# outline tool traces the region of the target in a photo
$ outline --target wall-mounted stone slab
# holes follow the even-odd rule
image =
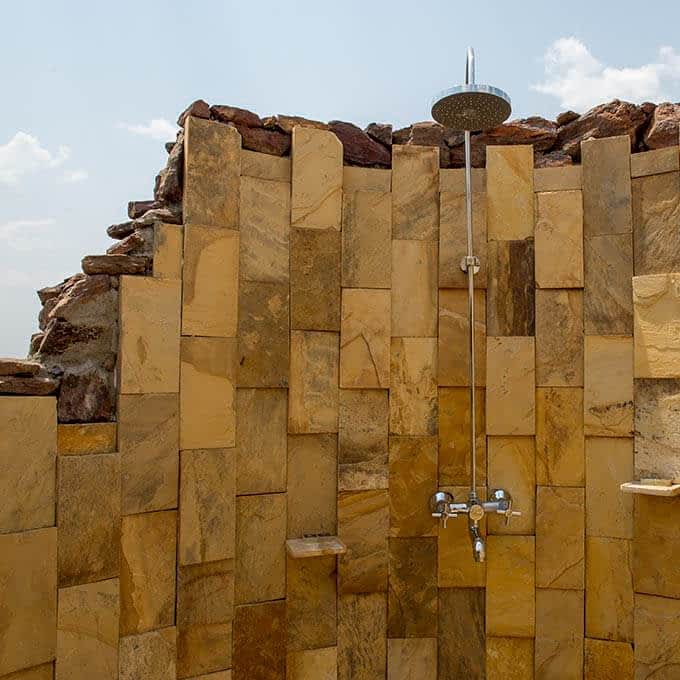
[[[0,468],[2,472],[0,480],[0,533],[24,530],[52,525],[55,517],[55,468],[57,445],[56,399],[48,397],[2,396],[0,400]]]
[[[534,667],[534,639],[528,639],[516,638],[486,637],[486,666],[487,680],[522,680],[533,677]]]
[[[286,670],[288,680],[337,680],[337,647],[328,647],[330,648],[305,650],[294,652],[290,652],[287,657]]]
[[[178,555],[179,564],[184,565],[234,558],[235,551],[235,457],[232,449],[207,449],[203,450],[186,450],[181,452],[180,481],[179,544]]]
[[[651,680],[654,676],[671,678],[680,663],[680,601],[672,599],[635,594],[635,646],[634,653],[636,678],[643,680]]]
[[[535,431],[535,342],[533,337],[488,337],[487,342],[487,353],[486,426],[488,435],[532,435]]]
[[[631,177],[635,178],[672,172],[680,169],[680,157],[677,146],[669,147],[631,154],[630,160],[631,164]],[[634,186],[633,182],[633,191],[635,191]]]
[[[438,193],[439,189],[439,152],[437,147],[397,145],[392,148],[392,192],[393,200],[392,223],[392,234],[395,239],[411,239],[436,241],[438,237],[439,217]]]
[[[487,197],[487,227],[489,240],[519,240],[534,237],[533,148],[529,145],[513,145],[511,146],[488,146],[486,151]]]
[[[141,677],[147,680],[163,680],[170,677],[176,677],[176,659],[177,651],[176,630],[173,626],[137,635],[133,635],[121,638],[119,656],[119,680],[136,680]]]
[[[2,645],[0,649],[0,673],[3,675],[51,661],[55,657],[57,614],[57,528],[48,528],[18,533],[0,535],[0,600],[2,604]]]
[[[54,663],[50,662],[50,663],[37,666],[16,672],[9,675],[5,676],[6,680],[53,680],[54,676]]]
[[[284,600],[276,601],[237,607],[234,623],[233,672],[233,680],[247,680],[251,678],[258,678],[262,680],[285,680],[286,670],[286,608]]]
[[[117,423],[77,423],[75,424],[57,424],[57,454],[62,455],[74,455],[104,453],[111,453],[117,451]],[[26,398],[22,396],[21,403],[27,403]]]
[[[289,280],[290,203],[290,182],[272,181],[250,177],[242,177],[240,196],[240,259],[239,270],[241,279],[249,281],[285,282]]]
[[[584,233],[588,237],[597,235],[630,233],[632,228],[630,153],[630,138],[626,135],[621,136],[586,140],[581,144],[583,187]]]
[[[60,589],[58,595],[57,642],[55,675],[57,679],[89,680],[94,677],[104,680],[118,680],[119,600],[119,583],[117,579],[110,579],[89,584]]]
[[[584,675],[587,680],[618,680],[624,678],[633,678],[634,672],[634,665],[633,646],[628,643],[586,638],[584,652]]]
[[[414,677],[423,680],[437,680],[437,640],[433,638],[408,638],[404,639],[387,639],[387,654],[388,676],[389,680],[409,680]]]
[[[535,292],[534,269],[534,239],[524,240],[495,240],[488,243],[487,325],[489,336],[530,336],[535,334]]]
[[[340,346],[340,388],[388,388],[390,383],[390,356],[391,296],[389,290],[353,289],[344,289],[342,293],[342,312]]]
[[[236,497],[236,538],[235,595],[237,604],[274,600],[285,597],[286,587],[286,560],[285,551],[286,529],[286,494],[266,494]]]
[[[401,240],[393,240],[392,245],[392,292],[391,296],[392,322],[392,337],[433,337],[437,335],[437,243],[433,241]]]
[[[343,189],[346,194],[357,191],[390,192],[391,186],[391,178],[392,174],[391,169],[375,168],[368,168],[356,166],[349,166],[345,165],[343,168]]]
[[[177,279],[181,278],[182,272],[183,240],[183,226],[156,222],[154,229],[153,274],[155,278]]]
[[[388,185],[385,191],[346,191],[343,198],[342,231],[342,286],[347,287],[374,288],[389,288],[391,284],[391,229],[392,199]],[[345,168],[346,173],[351,170],[360,170],[360,168]]]
[[[465,194],[465,168],[440,168],[439,176],[440,178],[440,192],[450,192],[458,194]],[[472,189],[473,193],[486,194],[486,168],[473,168],[471,170]]]
[[[235,445],[235,403],[236,339],[212,338],[195,338],[183,337],[181,344],[180,444],[181,449],[232,447]]]
[[[121,276],[120,281],[120,338],[119,351],[120,373],[120,393],[169,393],[179,391],[179,345],[180,339],[181,281],[133,276]]]
[[[291,182],[291,161],[290,157],[280,157],[269,154],[242,149],[241,154],[241,177],[248,177],[280,182]]]
[[[438,371],[438,385],[465,386],[470,385],[469,368],[469,332],[468,299],[467,291],[460,289],[441,289],[439,293]],[[487,332],[486,317],[486,295],[484,290],[476,290],[474,294],[475,308],[475,386],[482,386],[486,384],[486,336]]]
[[[337,432],[338,428],[339,335],[334,333],[291,331],[290,383],[288,409],[288,429],[290,433],[324,433]]]
[[[396,338],[392,339],[391,354],[390,425],[390,433],[402,435],[434,435],[437,431],[438,406],[437,401],[437,338]]]
[[[562,191],[579,190],[582,186],[582,169],[580,165],[537,168],[534,169],[534,192]]]
[[[184,335],[211,337],[236,337],[237,326],[239,267],[239,232],[229,229],[217,228],[200,225],[187,225],[184,232],[182,331]]]
[[[177,504],[179,469],[179,396],[174,394],[119,395],[118,408],[119,434],[118,440],[121,459],[122,514],[130,514],[175,508]]]
[[[124,636],[173,625],[175,614],[175,585],[176,555],[177,511],[163,511],[123,517],[121,537],[120,614],[120,635]],[[124,656],[121,646],[121,668]]]
[[[583,420],[583,388],[572,388],[549,387],[536,389],[536,482],[541,485],[564,486],[584,486],[585,472],[585,464]]]
[[[583,219],[582,194],[580,190],[541,192],[536,194],[536,215],[535,238],[536,260],[535,266],[536,284],[539,288],[582,288],[584,282],[583,265]]]
[[[120,457],[116,454],[99,454],[84,456],[67,456],[59,458],[57,520],[59,531],[58,573],[60,586],[76,585],[116,577],[119,573],[119,548],[121,504]]]
[[[185,131],[183,214],[184,224],[199,224],[232,229],[239,229],[239,201],[241,138],[236,128],[222,124],[189,116]]]

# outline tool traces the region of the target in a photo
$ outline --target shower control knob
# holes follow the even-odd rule
[[[522,515],[521,511],[512,510],[511,508],[508,508],[505,513],[505,525],[509,525],[512,517],[518,517]]]
[[[463,272],[467,272],[469,267],[472,266],[472,270],[474,274],[479,273],[480,269],[480,261],[479,257],[472,255],[474,256],[464,256],[461,260],[460,267]]]

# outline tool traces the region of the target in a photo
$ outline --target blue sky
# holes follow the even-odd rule
[[[263,115],[278,113],[298,114],[323,120],[343,119],[363,125],[372,121],[391,122],[398,126],[426,119],[433,94],[462,80],[466,45],[471,43],[478,53],[478,81],[500,86],[512,96],[514,117],[537,114],[551,117],[568,105],[579,110],[615,96],[632,100],[680,100],[680,3],[668,0],[654,3],[651,21],[640,3],[573,1],[564,7],[545,2],[365,1],[349,0],[343,3],[206,0],[199,2],[119,0],[115,3],[45,0],[4,5],[0,55],[0,79],[3,89],[0,129],[0,355],[25,355],[30,334],[37,329],[38,302],[33,289],[56,282],[78,270],[82,255],[104,252],[110,241],[105,234],[106,225],[125,220],[127,200],[151,198],[154,176],[165,161],[163,138],[182,109],[195,98],[249,108]]]

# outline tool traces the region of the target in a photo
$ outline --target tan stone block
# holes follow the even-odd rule
[[[56,680],[89,680],[94,677],[103,680],[117,680],[118,670],[119,600],[119,583],[117,578],[58,590],[58,605],[56,667]]]
[[[180,444],[180,448],[185,449],[231,447],[235,446],[235,381],[237,348],[235,339],[213,338],[194,338],[184,337],[181,344]]]
[[[471,481],[470,408],[470,395],[469,388],[439,388],[439,403],[438,407],[439,417],[439,445],[438,460],[440,485],[469,485]],[[485,394],[484,389],[476,389],[476,434],[477,478],[480,484],[486,484],[487,453],[486,449]]]
[[[579,190],[582,186],[582,170],[580,165],[539,168],[534,168],[534,192],[560,191]]]
[[[380,593],[355,595],[344,595],[338,599],[338,680],[374,680],[385,677],[386,669],[386,630],[387,608],[386,594]]]
[[[286,486],[287,407],[287,394],[286,390],[262,389],[237,389],[236,394],[236,409],[238,426],[236,433],[236,493],[240,495],[258,493],[285,492]]]
[[[489,536],[487,540],[486,634],[489,636],[510,637],[533,637],[535,632],[535,540],[533,536]]]
[[[439,293],[438,380],[439,385],[466,386],[470,384],[469,369],[469,324],[467,291],[460,289],[447,290],[442,288]],[[475,312],[475,386],[483,386],[486,382],[486,296],[484,291],[478,290],[474,292]]]
[[[286,283],[289,279],[290,223],[290,182],[242,177],[240,196],[240,277],[244,280]]]
[[[237,604],[267,601],[285,597],[286,587],[286,560],[285,551],[286,529],[286,494],[268,494],[236,497],[236,539],[235,594]]]
[[[634,179],[632,185],[632,196],[635,272],[636,276],[656,274],[677,271],[680,264],[680,235],[677,228],[680,223],[680,173],[676,171],[658,175]],[[676,148],[676,160],[678,156]]]
[[[439,261],[439,287],[444,288],[467,288],[467,274],[461,270],[461,261],[467,254],[467,234],[466,201],[465,195],[449,191],[444,191],[440,194]],[[487,284],[487,237],[486,214],[486,195],[477,191],[472,197],[473,217],[473,253],[480,259],[480,270],[475,276],[475,287],[485,288]]]
[[[584,350],[584,429],[586,436],[630,437],[633,433],[633,342],[631,337],[623,336],[586,336]]]
[[[486,673],[487,680],[533,680],[534,674],[534,639],[487,637],[486,642]]]
[[[677,559],[680,549],[680,509],[673,499],[648,496],[638,496],[635,502],[635,535],[633,543],[634,551],[634,577],[635,591],[672,598],[680,598],[680,572],[677,565]]]
[[[581,149],[582,155],[584,231],[586,236],[627,233],[632,232],[630,162],[630,138],[626,135],[621,136],[587,140],[582,143]]]
[[[328,131],[296,126],[292,134],[292,182],[291,219],[294,227],[313,229],[330,229],[341,230],[341,221],[343,170],[343,151],[342,144],[334,134]]]
[[[540,288],[582,288],[584,283],[583,266],[583,219],[582,194],[580,190],[542,192],[536,194],[536,224],[535,228],[536,254],[536,285]]]
[[[50,663],[19,671],[3,676],[3,680],[53,680],[54,676],[54,664],[50,662]]]
[[[183,237],[183,227],[179,225],[160,223],[154,223],[153,276],[157,278],[180,279],[182,275]]]
[[[393,204],[392,225],[393,237],[397,239],[413,239],[434,241],[438,238],[439,214],[438,196],[439,186],[439,151],[437,147],[395,145],[392,149],[392,186]]]
[[[315,433],[338,432],[338,409],[339,335],[334,333],[291,331],[290,382],[288,412],[288,429],[290,433]]]
[[[232,672],[233,671],[229,670],[197,676],[196,676],[190,680],[232,680]],[[274,158],[279,158],[277,157],[271,157]]]
[[[437,491],[437,437],[391,437],[389,444],[390,531],[390,535],[404,537],[427,536],[436,534],[437,523],[423,499],[427,499]]]
[[[437,243],[433,241],[395,240],[392,243],[392,286],[391,290],[392,330],[392,337],[433,337],[437,335]]]
[[[337,680],[337,647],[328,647],[330,648],[305,650],[289,653],[287,657],[287,680]]]
[[[137,395],[120,395],[118,405],[119,435],[119,448],[121,456],[122,514],[129,514],[174,508],[177,504],[179,465],[179,396],[175,394],[141,394]]]
[[[583,674],[583,641],[584,593],[579,590],[559,590],[537,589],[536,594],[536,630],[535,653],[535,680],[546,680],[559,677],[572,678],[581,678]]]
[[[631,175],[633,178],[672,172],[680,169],[680,158],[677,145],[665,148],[657,149],[644,152],[639,152],[631,154],[630,160],[631,168]]]
[[[632,284],[633,268],[632,235],[628,233],[588,237],[584,241],[585,271],[584,310],[584,324],[586,335],[631,335],[633,328]]]
[[[440,168],[439,174],[440,178],[440,193],[449,192],[460,194],[465,194],[465,168]],[[486,168],[471,168],[471,184],[473,193],[486,194]]]
[[[401,435],[434,435],[437,431],[438,408],[437,391],[437,338],[393,338],[391,348],[390,428],[390,433]]]
[[[391,305],[390,290],[352,289],[347,288],[342,291],[342,314],[340,344],[340,388],[388,388],[390,383],[390,353]]]
[[[487,146],[487,227],[489,240],[516,240],[530,238],[534,236],[533,155],[532,145],[519,145],[517,146]]]
[[[677,331],[680,302],[680,273],[633,277],[635,374],[635,378],[680,378],[680,335]],[[665,247],[669,247],[668,239],[664,239]]]
[[[439,591],[440,623],[438,639],[438,670],[440,678],[486,678],[485,665],[486,665],[484,620],[485,614],[484,589],[457,588],[455,589],[443,589]]]
[[[290,183],[291,179],[291,161],[290,157],[281,157],[263,153],[242,149],[241,152],[241,177],[249,177],[273,181],[284,182]]]
[[[632,544],[629,540],[613,538],[590,537],[586,538],[586,592],[585,627],[587,636],[610,640],[633,641],[633,581]]]
[[[583,388],[561,388],[536,388],[536,479],[538,484],[556,486],[585,486],[585,443],[583,427]]]
[[[586,474],[586,532],[588,536],[594,536],[629,539],[633,537],[633,496],[620,492],[620,484],[633,480],[633,440],[626,438],[606,438],[587,438],[585,448]]]
[[[343,166],[343,190],[345,194],[358,191],[390,192],[392,171],[390,169],[374,168],[367,168],[355,166]]]
[[[634,663],[633,648],[631,644],[622,642],[607,641],[585,638],[585,653],[584,680],[634,680]]]
[[[343,491],[388,488],[388,441],[389,403],[387,390],[340,390],[339,396],[338,473],[338,490]]]
[[[107,453],[115,452],[117,448],[117,423],[91,423],[77,424],[58,424],[57,429],[57,451],[59,455],[73,455]],[[22,401],[27,405],[26,398],[22,397]],[[0,409],[2,403],[0,400]]]
[[[0,647],[0,674],[6,674],[50,661],[55,657],[57,614],[57,528],[48,528],[12,534],[0,534],[0,589],[2,640]]]
[[[173,626],[137,635],[121,638],[119,652],[119,680],[137,680],[141,678],[145,680],[163,680],[176,677],[176,630]]]
[[[387,591],[388,563],[389,500],[387,490],[368,490],[353,492],[341,492],[338,496],[338,537],[347,545],[347,552],[338,558],[338,590],[339,594],[356,593],[382,592]]]
[[[238,387],[268,388],[287,387],[289,376],[289,286],[285,283],[270,283],[241,281],[239,293]]]
[[[535,342],[533,337],[488,337],[487,344],[486,428],[489,435],[532,435],[535,431],[535,370],[534,366]]]
[[[177,598],[177,676],[181,678],[223,669],[231,666],[232,636],[232,623],[234,616],[234,582],[233,559],[190,566],[180,567],[178,571]]]
[[[120,393],[170,393],[179,391],[179,361],[181,294],[181,281],[134,276],[121,276],[120,281],[120,316],[119,320],[120,336],[119,352],[120,374]]]
[[[488,265],[487,310],[486,317],[489,335],[498,336],[530,336],[535,334],[535,320],[534,245],[533,238],[524,240],[497,240],[488,242]]]
[[[342,286],[347,287],[380,288],[391,288],[391,225],[392,197],[389,192],[389,179],[387,188],[382,191],[363,190],[359,191],[346,191],[343,198],[342,233]],[[345,174],[349,171],[370,170],[365,168],[345,167]],[[371,172],[384,172],[371,169]]]
[[[0,533],[25,530],[54,524],[55,512],[55,469],[57,442],[56,400],[51,397],[1,396],[0,402],[0,468],[3,472],[0,476]]]
[[[336,559],[332,555],[313,559],[288,559],[287,570],[286,605],[287,615],[287,647],[289,651],[328,647],[336,644],[337,638],[336,593]]]
[[[635,594],[635,642],[634,651],[636,680],[672,680],[680,663],[680,601],[672,599]]]
[[[315,435],[291,435],[288,439],[287,487],[288,491],[287,516],[287,538],[299,538],[311,534],[335,534],[337,525],[337,471],[338,465],[337,438],[336,434],[317,434]]]
[[[182,331],[184,335],[211,337],[236,337],[237,330],[239,253],[239,232],[228,229],[208,227],[200,225],[186,225],[184,234]]]
[[[513,507],[522,512],[521,516],[512,518],[507,524],[504,516],[489,515],[489,534],[525,534],[535,534],[536,494],[535,461],[535,442],[533,437],[489,437],[487,442],[488,474],[488,486],[492,489],[503,488],[513,496]]]
[[[57,525],[59,530],[58,578],[60,587],[96,581],[118,576],[120,567],[119,548],[121,506],[120,457],[116,454],[98,454],[96,455],[60,457],[58,471]]]
[[[412,680],[416,678],[420,680],[437,680],[437,640],[433,638],[408,638],[404,639],[387,639],[387,680]]]
[[[284,600],[237,607],[234,624],[233,671],[234,680],[258,679],[265,680],[284,680],[286,672],[286,604]]]
[[[483,588],[486,584],[486,563],[475,563],[472,552],[467,521],[450,520],[447,524],[446,528],[440,527],[438,534],[438,588]],[[467,500],[469,492],[469,486],[444,486],[440,485],[440,489],[452,493],[456,502],[463,502]],[[487,487],[477,486],[477,494],[480,499],[487,499]],[[480,523],[480,531],[483,536],[487,535],[487,517],[483,517]]]
[[[189,450],[181,452],[179,535],[178,562],[182,565],[234,558],[235,551],[235,456],[233,450],[221,449]]]
[[[680,400],[680,380],[648,380],[640,379],[635,381],[635,478],[654,477],[680,479],[680,425],[678,421],[678,404]]]
[[[239,190],[241,167],[241,136],[234,127],[189,116],[185,130],[183,214],[185,224],[200,224],[233,229],[238,229],[239,221]]]
[[[142,632],[174,624],[177,517],[176,511],[163,511],[123,517],[121,537],[120,614],[120,636]]]
[[[585,493],[583,488],[539,486],[537,490],[536,509],[536,588],[553,588],[583,590],[585,574]]]

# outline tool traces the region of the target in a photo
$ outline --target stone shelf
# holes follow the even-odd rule
[[[680,484],[663,485],[649,484],[643,484],[635,481],[621,484],[620,488],[622,492],[643,495],[647,495],[667,497],[680,496]]]
[[[286,542],[287,553],[294,559],[300,559],[343,554],[347,552],[347,547],[337,536],[320,536],[295,539],[288,539]]]

